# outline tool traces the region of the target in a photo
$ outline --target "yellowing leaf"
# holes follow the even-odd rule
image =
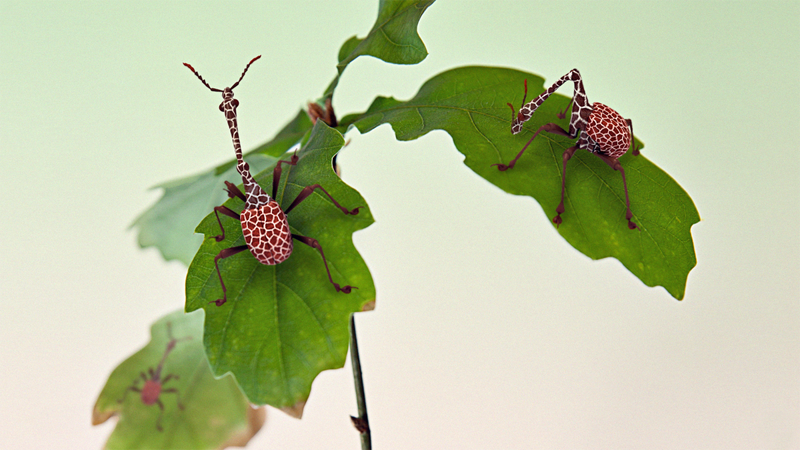
[[[116,415],[120,418],[106,445],[106,449],[215,449],[246,444],[265,422],[264,408],[253,409],[231,376],[215,379],[207,363],[202,343],[203,313],[186,314],[178,310],[157,321],[151,328],[151,341],[144,348],[121,363],[110,375],[94,406],[92,424],[97,425]],[[151,378],[148,369],[156,370],[163,358],[162,378],[164,390],[176,389],[177,393],[162,391],[158,398],[164,406],[163,417],[158,404],[145,405],[138,392],[125,392],[135,383],[141,390],[143,386],[142,373]],[[172,338],[176,339],[173,348],[164,359],[165,351]],[[162,430],[157,429],[160,421]],[[167,328],[171,328],[171,337]]]

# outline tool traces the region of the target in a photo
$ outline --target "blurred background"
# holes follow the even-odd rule
[[[689,276],[685,299],[677,302],[662,288],[647,288],[614,259],[591,261],[563,241],[533,199],[508,195],[468,170],[446,133],[437,131],[411,142],[396,142],[389,125],[362,136],[351,130],[352,143],[339,154],[343,178],[367,199],[377,223],[353,237],[372,272],[378,293],[376,310],[356,316],[375,449],[549,449],[700,448],[709,449],[800,448],[800,135],[800,2],[567,2],[440,0],[424,13],[418,30],[430,54],[419,66],[394,66],[370,57],[358,58],[345,72],[333,102],[338,116],[365,110],[377,94],[407,100],[432,75],[460,65],[501,65],[541,74],[549,85],[572,68],[580,68],[590,100],[604,102],[634,121],[646,157],[672,175],[694,199],[703,221],[692,228],[698,264]],[[91,408],[111,369],[148,341],[151,322],[184,305],[184,265],[163,261],[155,249],[139,250],[130,223],[162,195],[152,185],[203,171],[232,157],[229,133],[213,96],[180,63],[189,62],[214,86],[229,86],[253,56],[265,55],[238,89],[240,133],[245,151],[269,139],[307,103],[320,95],[334,76],[338,47],[352,35],[366,36],[376,17],[378,1],[212,2],[0,2],[0,205],[2,209],[0,354],[0,440],[5,448],[100,449],[115,425],[90,426]],[[301,422],[270,408],[266,425],[249,449],[358,449],[358,436],[347,417],[356,410],[349,362],[344,370],[326,371],[316,379]]]

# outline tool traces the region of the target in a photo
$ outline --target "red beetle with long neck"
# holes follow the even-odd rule
[[[163,355],[158,365],[153,369],[152,367],[148,368],[148,376],[143,372],[140,373],[140,377],[135,380],[132,385],[127,388],[122,398],[118,400],[118,403],[122,403],[131,391],[140,393],[141,401],[146,405],[150,405],[157,404],[160,409],[160,413],[156,423],[157,429],[163,431],[161,422],[164,412],[164,406],[160,399],[160,395],[164,393],[172,393],[176,395],[176,401],[177,405],[180,409],[184,409],[177,389],[173,388],[163,389],[164,384],[173,379],[179,379],[179,375],[169,374],[162,379],[161,375],[165,361],[178,342],[191,339],[191,336],[177,339],[172,336],[171,322],[167,322],[167,331],[169,339]],[[139,389],[137,385],[140,380],[144,380],[144,385]]]
[[[244,210],[239,214],[224,205],[213,208],[223,234],[216,236],[217,243],[225,239],[225,231],[219,216],[219,212],[240,221],[246,245],[224,249],[213,259],[223,291],[223,297],[212,302],[219,306],[227,302],[227,291],[218,265],[218,261],[249,249],[252,255],[261,263],[267,265],[276,265],[286,260],[293,251],[293,238],[318,250],[323,259],[329,280],[338,292],[350,293],[353,286],[341,286],[333,281],[322,248],[316,239],[291,233],[286,215],[317,188],[328,196],[335,206],[346,214],[353,215],[357,214],[360,207],[350,210],[343,207],[319,184],[305,187],[289,207],[283,210],[275,200],[282,170],[281,164],[297,165],[298,158],[295,154],[290,161],[280,160],[273,171],[272,197],[260,187],[251,174],[248,163],[244,161],[239,137],[236,112],[239,102],[233,96],[233,89],[240,83],[251,64],[262,56],[258,55],[248,63],[238,81],[231,86],[222,90],[211,87],[191,65],[184,63],[204,85],[214,92],[222,92],[223,100],[219,108],[225,115],[232,138],[235,153],[237,160],[237,170],[241,176],[245,190],[244,194],[234,185],[226,181],[227,190],[230,198],[238,197],[244,200]]]
[[[523,104],[518,112],[509,104],[515,116],[512,121],[512,134],[517,134],[522,131],[524,122],[530,119],[539,106],[562,85],[568,81],[574,81],[574,94],[571,102],[572,108],[568,130],[554,123],[549,123],[540,127],[513,160],[507,164],[492,164],[503,172],[513,167],[539,132],[544,131],[578,139],[577,143],[564,151],[563,157],[561,201],[556,209],[557,216],[552,219],[557,226],[562,223],[561,215],[564,211],[564,202],[566,171],[567,163],[577,149],[584,149],[598,156],[613,169],[619,171],[622,177],[626,202],[626,217],[629,229],[637,229],[636,224],[631,221],[633,215],[631,211],[625,173],[618,159],[629,150],[633,137],[632,123],[630,119],[625,119],[610,107],[600,103],[589,104],[579,71],[575,68],[562,77],[547,90],[526,104],[527,90],[527,79],[525,83],[525,94],[523,98]],[[559,118],[565,118],[565,110],[558,114]],[[633,148],[634,156],[639,154],[638,148]]]

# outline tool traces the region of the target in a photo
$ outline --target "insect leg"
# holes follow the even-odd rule
[[[568,132],[555,123],[548,123],[539,128],[525,145],[522,149],[508,165],[502,164],[492,164],[492,166],[497,166],[500,171],[505,171],[514,167],[516,163],[531,143],[541,131],[546,131],[551,133],[558,134],[573,138]]]
[[[220,212],[230,217],[240,220],[240,214],[237,213],[225,206],[219,206],[214,208],[214,211],[219,224],[221,230],[223,234],[215,236],[215,241],[220,242],[225,239],[225,231],[218,214]]]
[[[160,413],[156,423],[156,428],[157,426],[158,431],[163,432],[163,427],[162,429],[161,422],[163,417],[164,411],[164,406],[160,399],[157,399],[156,402],[160,409]]]
[[[233,198],[238,197],[243,201],[247,200],[246,199],[245,195],[239,190],[237,186],[232,183],[225,181],[226,187],[224,190],[228,192],[229,198]]]
[[[222,288],[223,292],[223,299],[218,299],[208,303],[214,303],[218,306],[221,306],[227,301],[226,290],[218,265],[219,259],[223,259],[234,255],[240,252],[248,249],[247,245],[243,245],[241,246],[233,247],[222,250],[214,259],[215,265]]]
[[[175,388],[169,388],[171,389],[166,389],[161,391],[162,395],[164,393],[174,393],[176,396],[176,402],[178,407],[182,410],[185,408],[182,403],[181,400],[180,395],[177,389]]]
[[[298,158],[296,154],[294,154],[291,159],[291,161],[279,160],[273,172],[273,181],[272,198],[276,198],[277,194],[277,190],[279,183],[282,171],[281,164],[286,163],[286,164],[295,165],[297,164]]]
[[[118,400],[118,403],[123,403],[125,399],[127,396],[128,392],[133,391],[138,393],[142,392],[140,391],[142,390],[135,386],[135,384],[131,386],[130,386],[126,389],[124,394],[122,398]],[[134,383],[138,382],[138,377],[137,379]]]
[[[295,234],[292,234],[292,238],[297,240],[309,246],[318,250],[323,260],[327,273],[329,280],[334,286],[337,292],[342,292],[347,294],[351,292],[351,289],[358,289],[350,285],[342,287],[338,284],[333,281],[330,272],[323,250],[319,243],[316,239]]]
[[[625,119],[625,121],[629,127],[631,136],[631,141],[633,148],[633,155],[637,157],[640,153],[640,149],[636,146],[636,144],[634,140],[633,128],[631,119]]]
[[[629,197],[626,180],[625,173],[623,168],[617,159],[608,157],[608,156],[596,154],[613,169],[619,171],[622,177],[624,190],[625,194],[626,204],[626,218],[628,221],[628,227],[632,230],[638,228],[636,224],[630,220],[633,218],[632,211],[631,212]]]
[[[570,101],[567,106],[564,110],[560,110],[557,114],[558,119],[564,119],[568,110],[569,112],[574,101],[574,96]]]
[[[565,211],[564,206],[565,187],[566,173],[566,169],[568,160],[572,157],[574,153],[578,148],[578,145],[567,148],[564,152],[563,155],[562,182],[561,193],[561,200],[559,204],[556,209],[557,216],[553,218],[553,222],[558,226],[562,223],[562,219],[560,215]]]
[[[287,214],[295,207],[304,200],[311,195],[311,194],[315,189],[319,189],[327,195],[334,204],[338,208],[348,215],[358,215],[358,210],[362,207],[357,207],[352,210],[348,210],[339,204],[321,185],[317,184],[305,187],[295,199],[291,205],[283,211]]]
[[[162,386],[172,379],[179,379],[179,376],[174,374],[168,374],[161,382]],[[167,391],[163,391],[161,392],[165,392]]]

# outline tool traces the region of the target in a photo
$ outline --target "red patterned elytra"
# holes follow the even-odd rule
[[[527,80],[525,80],[525,93],[523,99],[523,104],[517,114],[512,104],[508,103],[515,115],[512,119],[512,134],[516,135],[522,131],[524,122],[530,119],[539,106],[562,85],[568,81],[574,81],[574,94],[571,101],[572,107],[568,130],[554,123],[547,123],[539,128],[516,156],[509,164],[494,164],[501,172],[513,168],[526,149],[541,131],[562,135],[573,139],[578,138],[578,143],[564,150],[563,157],[561,201],[556,209],[557,215],[553,220],[557,227],[562,223],[561,215],[564,211],[564,201],[567,163],[577,149],[584,149],[596,155],[613,169],[621,173],[626,201],[626,218],[630,229],[638,228],[632,220],[633,215],[631,210],[624,170],[617,159],[623,155],[630,149],[633,138],[632,123],[630,119],[625,119],[613,109],[601,103],[589,104],[580,74],[577,69],[573,69],[543,93],[529,102],[525,103],[527,95]],[[566,109],[557,115],[563,120]],[[633,154],[638,156],[639,150],[634,147]]]
[[[586,132],[589,136],[599,147],[597,153],[602,153],[612,158],[619,158],[627,152],[631,144],[631,134],[628,126],[623,117],[613,109],[601,103],[595,102],[592,106],[592,111],[589,117]]]
[[[141,390],[141,396],[142,402],[146,405],[151,405],[157,402],[160,395],[162,391],[162,383],[151,379],[147,379]]]
[[[286,216],[277,203],[273,200],[256,210],[245,209],[240,215],[245,242],[253,255],[260,263],[267,265],[275,265],[281,263],[289,257],[293,249],[292,237]]]
[[[219,212],[240,221],[246,245],[222,249],[214,259],[215,266],[223,292],[223,297],[211,302],[221,307],[227,300],[227,291],[219,267],[219,260],[229,257],[248,249],[259,262],[266,265],[276,265],[286,260],[292,254],[294,239],[314,248],[320,253],[330,282],[338,292],[349,293],[355,287],[347,285],[343,287],[333,281],[322,247],[316,239],[291,233],[286,215],[301,202],[310,196],[313,191],[318,189],[328,196],[335,206],[348,215],[356,215],[360,207],[350,210],[343,207],[319,184],[308,186],[303,189],[288,208],[282,209],[275,200],[282,170],[281,164],[297,165],[299,159],[297,155],[293,155],[290,161],[280,160],[273,171],[272,197],[268,195],[258,184],[250,173],[249,166],[243,159],[238,130],[236,110],[239,104],[238,100],[233,98],[233,90],[241,81],[251,64],[261,57],[257,56],[248,63],[238,81],[228,88],[222,90],[211,87],[190,64],[184,63],[204,85],[214,92],[222,92],[223,100],[219,108],[225,115],[232,138],[235,153],[237,160],[237,170],[242,178],[245,194],[234,185],[226,180],[227,191],[230,198],[241,198],[244,202],[244,210],[239,214],[224,205],[213,208],[223,234],[214,237],[218,243],[225,239],[225,230],[219,216]],[[334,118],[331,106],[330,115]]]
[[[118,400],[118,403],[123,403],[129,392],[136,392],[140,394],[140,398],[143,404],[148,405],[157,404],[160,409],[160,413],[155,425],[159,431],[163,431],[161,423],[164,412],[164,406],[159,396],[164,393],[168,393],[175,394],[177,406],[182,410],[184,407],[180,400],[180,396],[176,388],[163,389],[163,386],[169,381],[175,379],[179,379],[179,375],[170,374],[162,378],[161,375],[165,361],[178,342],[191,339],[190,336],[178,339],[175,339],[172,335],[171,322],[167,322],[167,332],[169,340],[163,355],[159,363],[154,370],[151,366],[147,371],[147,376],[144,371],[134,380],[133,384],[126,388],[125,392],[122,398]],[[144,382],[142,388],[138,388],[137,384],[143,380]]]

